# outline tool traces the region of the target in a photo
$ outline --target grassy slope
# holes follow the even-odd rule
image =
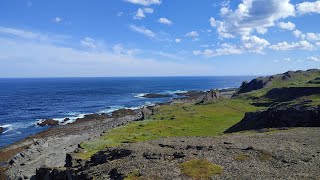
[[[96,152],[106,147],[117,146],[126,143],[136,142],[155,139],[163,137],[178,136],[215,136],[221,134],[228,128],[240,121],[246,112],[250,112],[266,108],[264,107],[258,107],[251,105],[252,102],[259,103],[272,101],[263,97],[271,88],[292,87],[320,86],[316,84],[308,84],[307,82],[316,78],[320,77],[320,73],[311,73],[307,76],[299,74],[292,79],[284,81],[282,80],[274,80],[271,87],[266,88],[250,92],[234,99],[225,99],[212,104],[202,105],[194,105],[180,104],[162,107],[148,120],[137,122],[133,122],[127,125],[111,130],[96,140],[84,142],[80,145],[84,148],[84,151],[78,154],[78,158],[88,158]],[[320,95],[313,95],[299,98],[288,103],[294,104],[305,100],[313,100],[308,104],[313,105],[320,105]]]
[[[123,143],[136,142],[155,139],[163,137],[178,136],[215,136],[221,134],[228,128],[241,120],[246,112],[251,111],[256,111],[258,108],[254,106],[250,105],[250,101],[240,98],[238,99],[222,100],[216,103],[204,105],[192,105],[180,104],[161,107],[151,119],[137,122],[133,122],[127,125],[114,129],[97,139],[92,141],[83,142],[81,146],[86,150],[79,154],[79,158],[87,158],[96,152],[106,147],[117,146]]]

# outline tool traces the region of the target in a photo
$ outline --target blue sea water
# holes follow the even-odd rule
[[[108,113],[120,108],[133,108],[145,105],[149,105],[170,100],[170,98],[162,98],[154,99],[140,98],[141,94],[150,93],[156,93],[173,94],[176,92],[194,90],[208,90],[214,88],[222,88],[239,87],[242,81],[252,79],[255,77],[245,76],[239,76],[235,77],[156,77],[116,78],[26,78],[16,79],[12,78],[4,79],[0,79],[0,126],[4,128],[4,133],[0,134],[0,148],[20,140],[26,137],[44,130],[49,127],[40,127],[35,124],[39,121],[48,118],[52,118],[58,120],[62,120],[67,117],[73,120],[86,114],[91,113],[104,112]]]

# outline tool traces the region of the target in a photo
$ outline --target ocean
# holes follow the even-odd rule
[[[29,136],[47,129],[49,127],[42,127],[35,125],[40,121],[44,119],[51,118],[61,121],[65,118],[70,118],[70,122],[89,113],[108,113],[121,108],[137,108],[146,105],[151,105],[155,103],[169,101],[172,97],[150,99],[141,97],[143,94],[152,93],[173,94],[179,92],[194,90],[207,90],[215,88],[219,89],[226,88],[239,87],[244,80],[250,80],[256,77],[248,76],[226,76],[222,77],[153,77],[111,78],[12,78],[0,79],[0,126],[4,128],[4,132],[0,136],[0,147],[6,146]]]

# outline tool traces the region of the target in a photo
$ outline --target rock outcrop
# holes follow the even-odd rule
[[[2,134],[4,130],[4,128],[0,127],[0,134]]]
[[[285,73],[281,74],[273,75],[274,76],[261,77],[254,79],[249,82],[243,82],[236,94],[234,96],[245,93],[271,86],[272,85],[274,81],[285,81],[290,80],[296,77],[302,76],[306,76],[307,77],[311,75],[309,74],[320,73],[320,70],[318,69],[310,69],[306,71],[289,71]]]
[[[270,128],[293,127],[320,127],[320,106],[308,107],[300,105],[294,106],[284,106],[272,108],[264,111],[252,112],[246,113],[244,118],[238,123],[225,131],[225,133],[229,133],[248,130],[258,130],[266,128]]]
[[[37,125],[42,126],[46,126],[46,125],[50,126],[54,126],[59,124],[59,121],[58,121],[51,119],[47,119],[43,121],[37,123]]]
[[[307,96],[316,94],[320,94],[320,87],[292,87],[288,88],[276,88],[272,89],[266,93],[265,97],[276,101],[289,101],[303,96]]]
[[[141,97],[146,98],[161,98],[168,97],[172,97],[172,95],[168,94],[155,94],[149,93],[151,94],[146,94]]]
[[[179,98],[173,99],[171,103],[175,104],[176,103],[182,103],[201,104],[205,104],[214,102],[223,97],[227,97],[228,96],[224,96],[219,90],[212,89],[212,90],[206,92],[198,91],[192,91],[185,93],[181,93],[177,95],[182,95],[186,97],[182,98]],[[226,95],[226,92],[222,92],[225,93]]]

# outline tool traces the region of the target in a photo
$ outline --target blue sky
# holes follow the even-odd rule
[[[38,0],[5,0],[0,2],[0,77],[77,77],[112,76],[190,76],[213,75],[264,75],[299,69],[320,68],[320,5],[320,1],[276,0],[200,0],[106,0],[83,1],[69,0],[44,1]]]

